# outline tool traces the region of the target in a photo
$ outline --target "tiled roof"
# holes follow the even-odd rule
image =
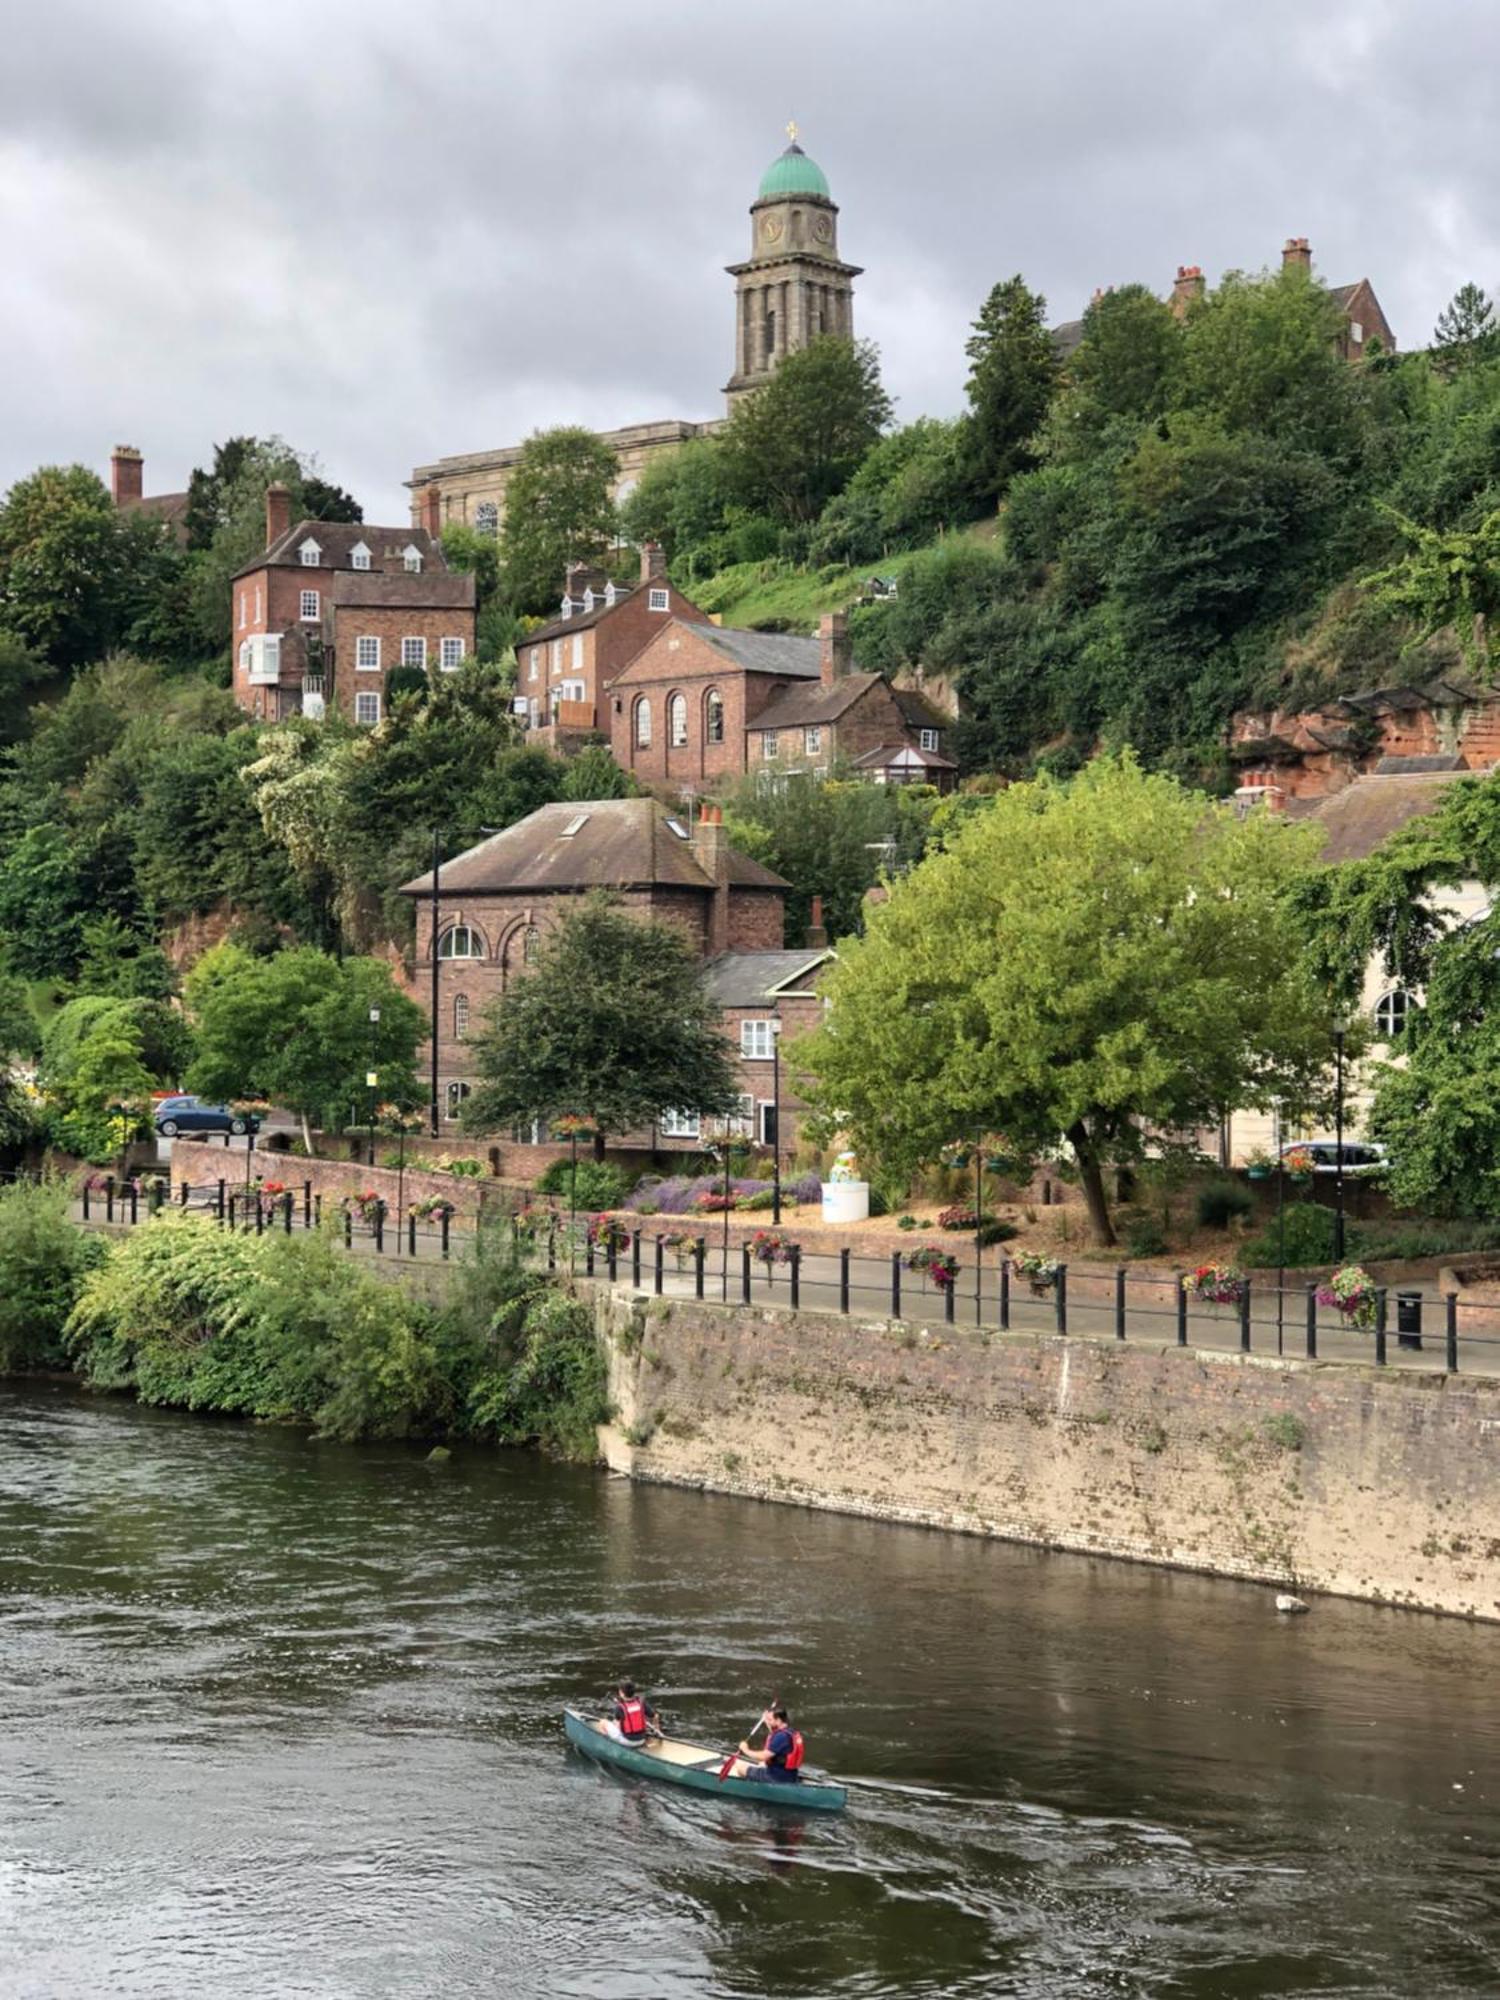
[[[831,686],[824,686],[821,681],[812,685],[786,689],[775,695],[768,705],[745,724],[747,731],[771,731],[834,722],[882,678],[874,674],[848,674],[836,679]]]
[[[1457,772],[1466,768],[1461,757],[1454,755],[1432,755],[1387,755],[1380,758],[1375,767],[1374,775],[1383,776]]]
[[[714,886],[699,861],[691,839],[672,831],[670,812],[655,799],[636,799],[549,804],[441,866],[441,894],[507,893],[518,890],[575,892],[593,888],[621,889],[677,886],[709,892]],[[790,885],[752,857],[728,850],[728,880],[732,886],[782,891]],[[402,885],[401,894],[430,895],[430,872]],[[687,830],[687,819],[676,822]]]
[[[899,710],[909,727],[935,729],[948,732],[954,725],[954,717],[936,706],[917,690],[893,686],[891,691]]]
[[[1059,324],[1050,330],[1049,335],[1056,358],[1064,361],[1073,354],[1081,344],[1084,337],[1084,321],[1079,319]]]
[[[1302,802],[1288,801],[1288,817],[1313,821],[1324,828],[1327,836],[1319,857],[1326,865],[1365,859],[1403,826],[1436,810],[1447,787],[1464,773],[1449,770],[1414,774],[1368,775],[1358,778],[1345,789],[1296,810]]]
[[[382,607],[410,607],[426,609],[473,609],[476,602],[476,579],[473,574],[443,570],[424,571],[419,574],[398,570],[381,572],[337,571],[322,584],[326,600],[336,608]],[[309,577],[318,574],[308,570]]]
[[[636,593],[637,586],[616,584],[613,603],[605,603],[601,594],[596,591],[596,603],[591,611],[581,610],[566,617],[558,617],[539,627],[520,636],[517,641],[518,651],[532,644],[544,643],[554,637],[589,628]]]
[[[710,995],[722,1007],[765,1005],[786,992],[808,989],[813,974],[835,955],[828,947],[775,951],[735,952],[721,954],[707,964],[707,982]]]
[[[262,552],[241,566],[236,577],[269,566],[300,566],[300,547],[309,537],[318,543],[321,556],[320,569],[351,569],[351,553],[362,541],[371,553],[371,572],[393,569],[404,571],[405,549],[413,546],[422,557],[422,575],[432,570],[447,572],[447,565],[440,544],[424,529],[302,519]]]

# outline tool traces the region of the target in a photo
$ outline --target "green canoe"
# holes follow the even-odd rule
[[[727,1752],[670,1738],[652,1740],[643,1746],[627,1745],[605,1731],[600,1719],[568,1705],[563,1712],[567,1738],[583,1754],[634,1775],[657,1779],[691,1789],[763,1805],[805,1811],[838,1811],[846,1805],[847,1789],[822,1777],[806,1777],[794,1784],[763,1781],[732,1775],[719,1779]]]

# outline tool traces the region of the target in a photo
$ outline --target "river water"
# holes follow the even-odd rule
[[[1500,1993],[1500,1833],[1496,1821],[1500,1631],[1334,1602],[1279,1620],[1262,1589],[623,1482],[519,1453],[463,1452],[440,1464],[407,1447],[350,1447],[29,1385],[0,1392],[0,1593],[7,1717],[0,1739],[0,1992],[7,1996],[597,1996],[602,2000],[722,1996],[1392,1996]],[[737,1735],[779,1690],[807,1731],[813,1759],[854,1780],[848,1815],[808,1821],[619,1778],[566,1749],[558,1708],[633,1669],[685,1734]]]

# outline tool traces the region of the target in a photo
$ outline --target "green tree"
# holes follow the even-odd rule
[[[1068,360],[1066,388],[1057,411],[1054,436],[1061,449],[1070,456],[1093,446],[1110,423],[1147,421],[1159,417],[1171,403],[1182,359],[1184,329],[1170,307],[1142,284],[1131,284],[1099,294],[1085,310],[1081,343]]]
[[[76,847],[65,828],[53,823],[31,826],[0,858],[0,931],[13,969],[26,979],[72,978],[82,947],[82,926],[93,905],[93,892]]]
[[[302,1122],[304,1140],[310,1146],[313,1117],[347,1119],[368,1102],[367,1071],[376,1070],[380,1097],[399,1101],[415,1092],[414,1052],[426,1031],[426,1016],[397,986],[385,961],[365,958],[336,959],[305,945],[259,959],[227,943],[205,954],[186,981],[183,997],[196,1028],[197,1051],[186,1079],[188,1089],[216,1101],[259,1095],[289,1108]],[[370,1023],[370,1008],[379,1008],[379,1023]]]
[[[728,797],[726,824],[731,845],[760,859],[793,884],[786,911],[787,940],[794,946],[802,942],[809,922],[812,895],[822,896],[824,923],[834,940],[855,933],[863,927],[865,894],[883,874],[897,874],[920,859],[937,795],[926,787],[888,787],[798,773],[772,789],[747,780]]]
[[[1470,282],[1461,287],[1438,318],[1433,337],[1435,356],[1440,366],[1450,371],[1465,367],[1475,360],[1491,358],[1500,344],[1500,327],[1497,323],[1494,306],[1483,289]]]
[[[1398,514],[1391,515],[1408,546],[1406,554],[1397,562],[1360,580],[1363,586],[1375,593],[1376,601],[1415,620],[1423,638],[1451,627],[1466,658],[1477,664],[1486,658],[1494,648],[1489,626],[1500,609],[1500,512],[1491,512],[1473,531],[1429,528]]]
[[[472,574],[476,577],[476,656],[484,663],[498,663],[514,645],[521,621],[507,600],[502,586],[498,537],[459,520],[448,523],[442,531],[441,544],[449,569],[457,573]]]
[[[65,1366],[64,1328],[87,1274],[103,1260],[107,1249],[101,1238],[78,1227],[68,1218],[69,1190],[61,1180],[46,1184],[21,1182],[0,1188],[0,1373]]]
[[[558,797],[568,802],[585,802],[630,797],[638,794],[639,789],[632,775],[622,769],[604,745],[590,743],[568,761],[562,774]]]
[[[1139,1157],[1147,1130],[1185,1131],[1215,1123],[1229,1106],[1306,1100],[1328,1060],[1328,1005],[1307,973],[1285,891],[1311,859],[1318,836],[1262,814],[1243,819],[1126,758],[1099,758],[1066,787],[1049,780],[1013,787],[957,827],[947,846],[894,886],[863,938],[846,944],[828,982],[829,1020],[793,1047],[790,1059],[813,1074],[812,1099],[830,1125],[848,1128],[858,1149],[890,1171],[914,1171],[954,1138],[980,1130],[1004,1133],[1016,1152],[1036,1154],[1066,1143],[1077,1163],[1096,1241],[1114,1241],[1103,1178],[1108,1162]]]
[[[16,483],[0,503],[0,624],[44,656],[56,668],[72,668],[96,658],[120,641],[138,604],[141,568],[162,532],[156,524],[119,513],[101,481],[84,466],[44,467]]]
[[[463,1110],[464,1130],[489,1132],[522,1121],[585,1114],[595,1125],[595,1152],[602,1159],[607,1135],[619,1136],[652,1124],[674,1108],[721,1116],[737,1107],[739,1087],[719,1009],[708,993],[704,966],[675,926],[636,921],[597,895],[563,918],[539,946],[534,966],[491,1009],[473,1049],[478,1081]]]
[[[533,434],[523,445],[506,493],[506,509],[499,542],[501,572],[506,595],[517,611],[539,614],[554,609],[570,562],[602,562],[617,531],[613,489],[620,473],[617,456],[596,434],[584,428],[564,426]]]
[[[1045,320],[1046,302],[1017,275],[992,287],[965,347],[970,364],[967,389],[969,406],[960,457],[977,505],[992,506],[1016,474],[1035,463],[1034,443],[1058,383],[1059,367]]]
[[[650,461],[634,490],[620,504],[620,525],[625,538],[638,545],[653,540],[662,546],[673,574],[686,586],[693,576],[711,574],[731,560],[726,523],[733,503],[726,459],[717,438],[690,440]]]
[[[124,924],[118,917],[106,914],[85,921],[82,930],[82,949],[77,978],[81,993],[119,998],[169,999],[176,987],[170,960],[154,941]]]
[[[842,492],[823,509],[810,549],[814,563],[873,561],[890,552],[930,541],[950,527],[964,523],[974,511],[961,465],[963,424],[921,419],[890,434],[873,447]]]
[[[880,381],[878,353],[872,345],[826,334],[785,357],[765,386],[737,400],[720,444],[730,499],[749,513],[766,515],[784,524],[810,523],[845,485],[891,420],[893,406]]]

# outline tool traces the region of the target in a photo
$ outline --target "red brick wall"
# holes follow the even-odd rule
[[[543,716],[550,712],[550,690],[564,680],[584,680],[584,700],[593,712],[589,727],[606,727],[599,709],[601,685],[612,680],[672,617],[703,623],[703,613],[661,577],[638,588],[584,630],[553,635],[560,641],[557,664],[553,665],[553,641],[523,642],[518,649],[517,693],[540,703]],[[651,611],[648,592],[652,588],[668,590],[669,605],[666,611]],[[574,664],[575,640],[578,644],[579,662]]]
[[[682,624],[675,623],[658,633],[615,679],[604,702],[613,755],[622,768],[633,771],[644,783],[700,790],[742,774],[746,768],[745,726],[788,683],[783,678],[740,670]],[[686,698],[688,713],[687,745],[675,748],[669,742],[668,701],[678,691]],[[723,742],[707,742],[706,697],[715,690],[724,702]],[[635,703],[644,698],[652,703],[652,739],[649,747],[636,744]]]
[[[430,673],[439,671],[442,638],[459,637],[467,654],[473,651],[475,615],[471,608],[421,608],[374,606],[343,606],[337,608],[329,625],[330,643],[325,653],[325,675],[332,666],[332,687],[325,681],[325,695],[330,711],[335,705],[349,720],[355,720],[355,693],[365,691],[381,693],[384,716],[386,675],[401,665],[402,639],[420,637],[426,641],[426,668]],[[356,666],[358,637],[379,637],[381,647],[379,672],[361,671]]]
[[[729,893],[727,948],[733,950],[780,950],[784,943],[784,899],[780,892],[731,889]]]

